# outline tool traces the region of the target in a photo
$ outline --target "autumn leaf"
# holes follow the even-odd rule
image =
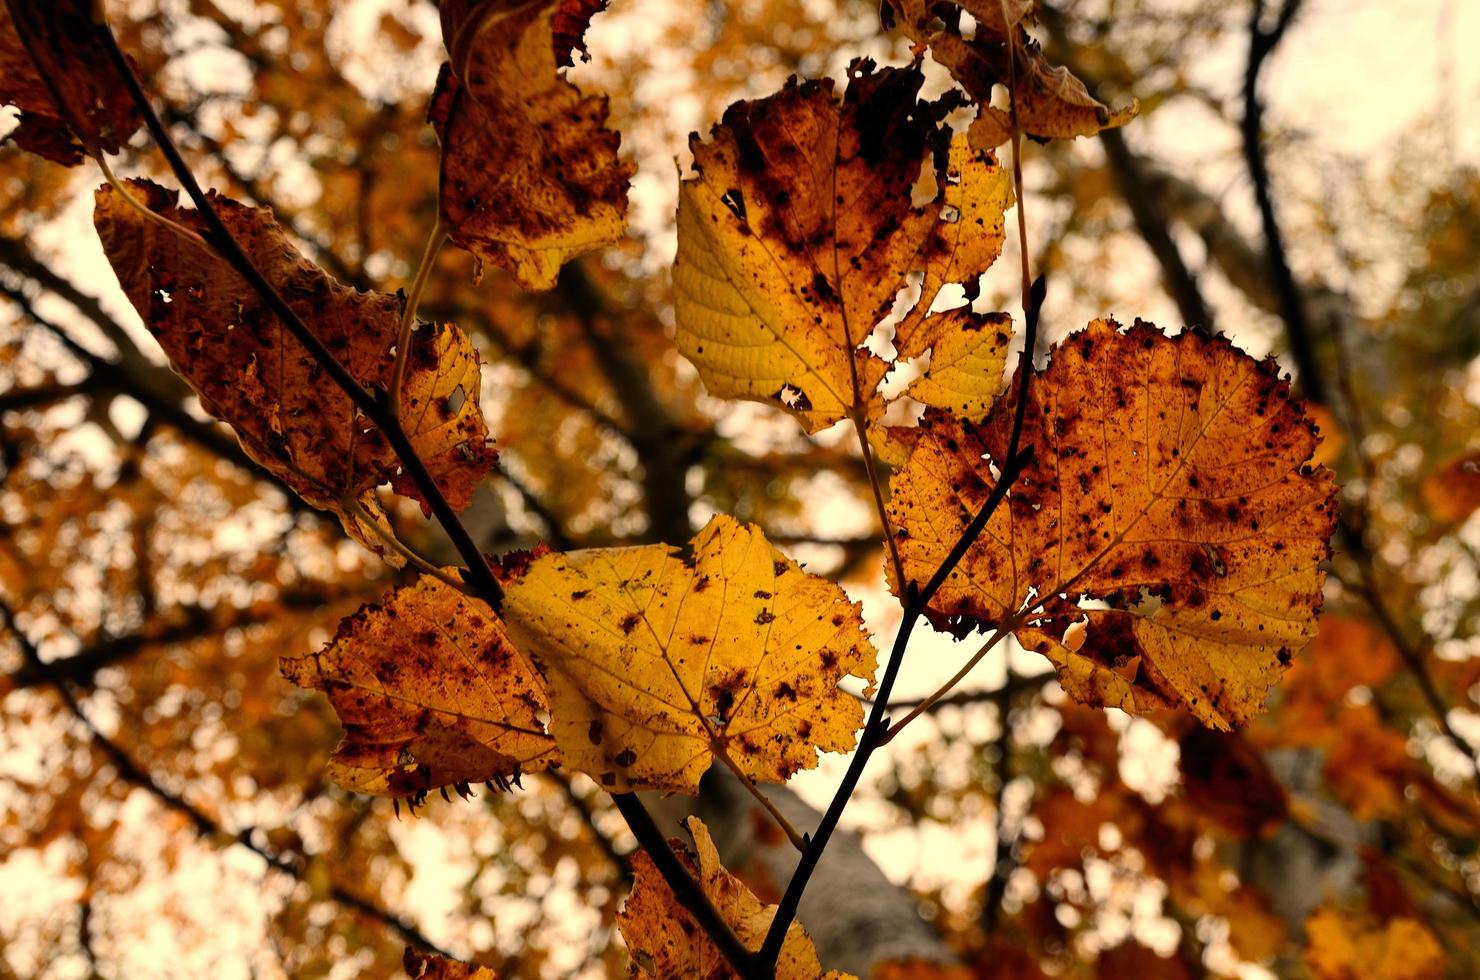
[[[1066,68],[1050,65],[1039,44],[1021,25],[1030,5],[1017,0],[1007,5],[1010,24],[1003,16],[1004,5],[988,0],[970,0],[959,4],[977,19],[974,37],[963,37],[957,20],[935,16],[940,4],[919,0],[891,0],[898,10],[899,23],[913,42],[928,47],[935,60],[945,67],[978,106],[978,117],[969,129],[973,148],[991,149],[1011,139],[1012,124],[1009,112],[991,105],[993,88],[998,84],[1010,89],[1016,102],[1018,122],[1026,136],[1042,141],[1088,136],[1127,124],[1140,108],[1137,102],[1115,111],[1091,96],[1084,84]]]
[[[588,0],[532,0],[508,5],[484,0],[463,0],[441,4],[443,31],[451,62],[443,66],[428,116],[443,148],[439,195],[441,214],[449,239],[479,257],[508,270],[525,289],[542,290],[554,286],[561,266],[574,256],[618,241],[624,230],[631,165],[618,160],[619,135],[606,127],[607,107],[605,96],[584,96],[558,73],[559,64],[569,64],[572,47],[580,47],[585,23],[602,5]]]
[[[478,967],[442,956],[417,950],[407,946],[403,959],[403,966],[410,980],[498,980],[498,974],[488,967]]]
[[[558,753],[539,720],[549,707],[541,678],[510,640],[501,622],[485,605],[433,576],[422,576],[414,585],[393,590],[380,603],[368,604],[341,622],[335,638],[316,654],[280,660],[281,673],[296,685],[327,693],[346,731],[328,767],[337,784],[354,792],[403,797],[446,786],[504,780],[558,763]]]
[[[1314,975],[1321,980],[1435,980],[1445,975],[1446,955],[1426,926],[1412,918],[1396,918],[1380,923],[1324,906],[1305,921],[1308,938],[1304,959]]]
[[[234,270],[210,248],[145,218],[111,187],[98,189],[94,219],[106,253],[124,289],[177,371],[193,385],[207,411],[232,425],[249,455],[315,506],[338,514],[351,535],[379,550],[379,541],[358,512],[379,523],[385,519],[373,488],[388,481],[401,494],[422,499],[381,433],[325,375],[316,361]],[[213,194],[215,208],[252,261],[339,360],[366,388],[386,390],[391,382],[401,306],[395,295],[351,290],[298,253],[269,213]],[[399,421],[451,506],[463,508],[496,459],[479,404],[479,358],[467,337],[451,324],[421,325],[411,336]],[[177,207],[174,194],[146,180],[128,181],[131,192],[154,212],[202,235],[206,227],[196,211]]]
[[[1174,338],[1141,321],[1125,332],[1112,321],[1097,321],[1056,346],[1049,366],[1031,385],[1022,445],[1035,449],[1033,461],[926,611],[932,623],[957,633],[1005,623],[1056,665],[1064,689],[1079,701],[1140,711],[1168,703],[1182,705],[1206,725],[1220,729],[1249,720],[1288,661],[1313,635],[1335,510],[1331,472],[1307,463],[1317,444],[1314,429],[1272,360],[1255,361],[1224,340],[1186,331]],[[907,577],[920,583],[927,580],[992,490],[994,467],[1003,465],[1015,406],[1003,401],[980,426],[928,411],[909,462],[893,481],[890,514]],[[1111,607],[1082,611],[1073,602],[1082,595]]]
[[[633,855],[633,887],[617,917],[618,927],[630,953],[634,975],[645,980],[674,977],[688,977],[718,980],[735,976],[720,951],[680,904],[646,851]],[[752,950],[760,949],[777,907],[764,904],[737,878],[724,869],[706,825],[697,817],[688,817],[684,824],[694,841],[694,856],[677,839],[669,841],[680,861],[696,878],[703,892],[746,947]],[[800,924],[791,922],[774,971],[778,980],[816,980],[823,975],[815,946]],[[841,974],[828,973],[829,980],[845,980]]]
[[[791,412],[810,433],[848,417],[877,416],[884,400],[875,390],[891,364],[862,345],[889,314],[913,271],[924,275],[919,301],[893,330],[899,357],[916,357],[935,347],[941,363],[927,397],[946,405],[983,406],[999,391],[1008,331],[984,330],[966,314],[927,316],[943,284],[961,282],[974,297],[977,281],[1003,247],[1003,212],[1012,199],[1010,178],[990,154],[971,150],[939,123],[954,101],[918,102],[922,76],[916,69],[874,69],[871,62],[854,62],[841,106],[834,97],[832,80],[795,81],[768,98],[732,105],[707,142],[691,137],[695,174],[681,183],[674,277],[678,348],[695,366],[711,394],[766,402]],[[933,181],[930,196],[916,204],[915,187]],[[976,377],[969,385],[958,376],[964,368]]]
[[[551,696],[552,732],[569,768],[587,773],[613,792],[640,789],[697,792],[700,778],[717,757],[753,781],[780,782],[817,763],[817,750],[847,752],[864,717],[858,700],[836,686],[845,674],[871,680],[877,658],[861,622],[860,610],[837,585],[808,574],[770,545],[759,530],[722,515],[713,518],[684,551],[663,545],[591,550],[543,556],[507,588],[503,612],[513,638],[544,670]]]
[[[7,136],[22,148],[68,167],[78,164],[89,150],[117,154],[142,121],[96,29],[89,0],[47,0],[43,2],[0,4],[0,105],[12,105],[20,110],[19,125]]]

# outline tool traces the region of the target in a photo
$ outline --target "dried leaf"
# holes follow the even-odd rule
[[[695,175],[681,182],[674,281],[678,349],[694,363],[711,394],[766,402],[788,410],[810,433],[860,410],[877,417],[883,401],[875,390],[890,365],[862,345],[890,313],[912,270],[925,273],[921,299],[895,330],[894,343],[903,356],[917,356],[936,344],[945,344],[965,324],[958,318],[925,317],[943,283],[962,282],[974,296],[976,280],[1002,250],[1004,209],[1011,203],[1010,179],[990,154],[972,151],[938,124],[954,102],[917,102],[922,76],[914,69],[880,69],[855,61],[842,105],[834,99],[832,81],[789,82],[779,94],[731,106],[708,142],[691,138]],[[922,205],[915,196],[926,177],[935,184]],[[975,356],[989,361],[990,348],[975,347]],[[915,337],[922,321],[932,328]]]
[[[316,654],[280,660],[281,671],[293,684],[327,693],[346,731],[330,764],[330,775],[339,785],[354,792],[403,797],[446,786],[504,780],[557,763],[558,753],[539,720],[549,707],[541,678],[509,639],[500,621],[482,604],[435,577],[423,576],[412,586],[393,590],[380,603],[368,604],[341,622],[335,638]]]
[[[646,851],[633,857],[634,885],[617,917],[618,927],[629,950],[634,974],[638,979],[690,977],[721,980],[735,976],[720,951],[679,903]],[[698,817],[689,817],[684,823],[694,841],[697,862],[677,839],[670,842],[681,863],[697,877],[700,887],[743,944],[752,950],[759,949],[774,916],[776,905],[765,905],[737,878],[724,869],[707,828]],[[799,923],[790,924],[776,967],[777,980],[816,980],[823,975],[815,946]],[[843,980],[840,974],[830,973],[826,977]]]
[[[1018,638],[1056,663],[1064,689],[1078,700],[1137,711],[1168,703],[1183,705],[1207,726],[1222,728],[1250,719],[1292,654],[1312,637],[1336,510],[1331,472],[1309,464],[1318,436],[1273,361],[1257,362],[1221,339],[1185,332],[1171,339],[1143,322],[1124,332],[1112,321],[1097,321],[1055,347],[1050,365],[1031,385],[1023,442],[1036,456],[930,607],[931,622],[960,634],[979,626],[1004,623],[1028,607],[1045,606]],[[988,496],[1008,445],[1014,406],[1004,399],[981,426],[927,411],[916,448],[892,484],[891,519],[909,578],[924,583]],[[1083,594],[1113,607],[1084,612],[1072,603]]]
[[[722,515],[711,520],[684,552],[664,545],[592,550],[544,556],[508,587],[503,611],[513,637],[544,669],[552,701],[552,731],[568,767],[587,773],[612,792],[640,789],[693,792],[716,757],[724,757],[751,779],[776,783],[817,764],[817,750],[844,752],[853,748],[863,712],[857,699],[836,687],[843,675],[871,679],[876,655],[861,624],[860,609],[835,584],[807,574],[768,543],[759,530]]]
[[[142,121],[94,25],[89,0],[47,0],[43,2],[0,4],[0,105],[13,105],[20,110],[19,126],[7,136],[22,148],[68,167],[81,162],[89,147],[107,153],[118,153]]]
[[[378,549],[378,540],[342,502],[356,498],[376,522],[384,519],[373,488],[388,481],[399,493],[421,499],[387,442],[239,275],[212,250],[144,218],[112,188],[102,187],[96,194],[95,222],[105,250],[129,298],[175,367],[194,387],[207,411],[234,426],[246,452],[315,506],[338,513],[351,535]],[[401,306],[395,295],[356,291],[339,283],[297,252],[266,209],[254,209],[214,194],[214,206],[250,258],[344,366],[368,389],[390,387]],[[480,359],[467,337],[451,324],[422,325],[413,333],[402,397],[401,424],[452,506],[462,509],[496,458],[479,405]],[[132,193],[155,212],[202,234],[205,226],[195,211],[177,207],[174,194],[148,181],[129,181]]]
[[[1050,65],[1039,45],[1020,24],[1028,5],[1014,2],[1009,13],[1013,23],[1005,23],[1000,4],[979,0],[960,4],[978,20],[975,36],[963,38],[956,22],[933,15],[937,5],[923,0],[895,0],[905,33],[918,44],[927,46],[935,60],[945,67],[979,107],[978,118],[970,128],[971,146],[989,150],[1011,139],[1011,118],[1008,112],[991,106],[994,85],[1010,87],[1017,104],[1018,122],[1026,136],[1042,141],[1095,135],[1103,130],[1125,125],[1140,111],[1137,101],[1115,111],[1091,96],[1084,84],[1066,68]]]
[[[585,23],[602,5],[585,0],[530,0],[512,5],[483,0],[462,0],[441,5],[443,32],[452,61],[443,67],[428,115],[443,148],[439,200],[449,239],[479,257],[508,270],[526,289],[543,290],[554,286],[561,266],[574,256],[618,241],[623,233],[632,166],[617,159],[620,136],[606,127],[607,107],[605,96],[586,96],[558,74],[558,62],[567,64]]]
[[[478,967],[438,955],[419,951],[411,947],[406,947],[403,959],[403,966],[410,980],[498,980],[498,974],[488,967]]]

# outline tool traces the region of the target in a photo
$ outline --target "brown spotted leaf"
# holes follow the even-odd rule
[[[0,105],[13,105],[20,110],[19,126],[7,136],[22,148],[68,167],[78,164],[89,149],[117,154],[142,121],[93,23],[90,0],[46,0],[0,5]]]
[[[953,101],[919,102],[922,75],[914,69],[880,69],[863,60],[850,67],[848,87],[840,105],[830,80],[791,83],[769,98],[732,104],[708,141],[691,138],[695,174],[681,183],[674,279],[678,345],[714,395],[766,402],[788,410],[811,432],[857,413],[877,418],[884,400],[875,390],[891,364],[862,346],[889,313],[913,271],[924,274],[921,298],[894,330],[894,344],[904,358],[922,355],[961,323],[927,315],[942,285],[961,282],[973,297],[977,280],[1002,250],[1004,209],[1011,204],[1010,179],[990,154],[972,150],[940,123]],[[985,379],[974,402],[1000,383],[1001,361],[991,370],[992,346],[976,345]]]
[[[969,0],[960,4],[978,20],[974,36],[963,37],[957,20],[935,16],[940,5],[921,0],[893,0],[899,12],[898,23],[914,42],[928,47],[935,60],[945,67],[979,107],[970,134],[973,148],[991,149],[1011,139],[1010,113],[991,105],[993,87],[999,85],[1012,89],[1017,105],[1018,122],[1027,136],[1043,141],[1094,135],[1105,129],[1126,125],[1140,110],[1137,102],[1115,111],[1091,96],[1084,84],[1066,68],[1050,65],[1039,44],[1021,25],[1029,4],[1015,1],[1007,5],[1009,22],[1003,17],[1003,5],[989,0]]]
[[[634,976],[643,980],[685,977],[724,980],[735,976],[721,952],[677,900],[648,853],[638,852],[633,859],[634,884],[617,917],[618,927],[630,953]],[[741,943],[753,950],[760,948],[777,907],[763,904],[747,886],[723,867],[708,829],[698,817],[688,817],[684,823],[695,844],[691,855],[680,840],[669,841],[680,861],[695,878],[717,912],[730,925]],[[824,976],[814,944],[801,925],[794,921],[789,927],[775,968],[777,980],[816,980]],[[841,975],[832,972],[826,977],[841,980]]]
[[[389,481],[398,492],[420,499],[383,436],[326,375],[308,352],[232,268],[211,249],[144,218],[111,188],[103,187],[96,194],[95,224],[120,283],[175,368],[193,385],[207,411],[234,426],[246,452],[315,506],[338,513],[350,534],[367,543],[379,542],[343,502],[357,499],[374,521],[383,519],[373,488]],[[296,250],[267,210],[251,208],[215,194],[214,205],[249,257],[337,358],[367,388],[384,390],[391,382],[401,303],[390,294],[356,291],[337,282]],[[421,324],[412,336],[401,402],[401,424],[451,505],[464,507],[496,458],[479,405],[479,359],[468,338],[451,324]],[[205,229],[196,211],[177,207],[174,194],[148,181],[130,181],[131,192],[155,212],[199,233]]]
[[[568,64],[573,46],[584,50],[579,33],[602,4],[577,0],[526,0],[522,3],[460,0],[441,5],[444,38],[452,60],[440,74],[428,117],[442,145],[440,200],[443,219],[450,241],[507,270],[526,288],[540,290],[554,286],[562,264],[580,254],[618,241],[624,230],[628,183],[634,168],[618,160],[619,135],[606,127],[607,107],[605,96],[586,96],[557,73],[559,64]]]
[[[1292,654],[1313,636],[1335,508],[1333,475],[1309,462],[1319,440],[1302,404],[1291,396],[1273,361],[1256,361],[1226,342],[1188,331],[1173,338],[1142,322],[1123,332],[1113,321],[1097,321],[1055,347],[1048,368],[1032,381],[1023,442],[1036,456],[927,611],[933,623],[960,633],[992,623],[1020,628],[1019,639],[1054,662],[1066,691],[1080,701],[1141,711],[1167,704],[1180,704],[1211,728],[1242,724],[1255,714]],[[928,411],[907,464],[892,482],[891,515],[907,577],[923,584],[989,495],[1008,444],[1014,406],[1005,399],[980,426]],[[1090,612],[1074,605],[1081,596],[1103,601]]]
[[[863,714],[858,700],[836,686],[845,675],[871,680],[877,656],[863,628],[859,609],[837,585],[806,573],[767,542],[759,530],[723,515],[713,518],[684,551],[662,545],[590,550],[542,556],[508,586],[503,612],[513,638],[543,669],[551,693],[552,731],[568,767],[585,772],[611,791],[642,789],[697,792],[700,777],[718,757],[755,781],[780,782],[817,763],[817,750],[844,752],[853,748]]]
[[[403,955],[403,967],[411,980],[498,980],[498,974],[491,968],[479,967],[435,954],[424,952],[408,946]]]
[[[556,764],[559,755],[539,719],[548,707],[542,679],[510,640],[502,624],[485,605],[433,576],[423,576],[413,585],[391,591],[380,603],[368,604],[341,622],[335,638],[316,654],[280,660],[281,671],[293,684],[327,693],[346,731],[330,763],[330,777],[350,791],[391,796],[414,796],[439,787],[506,779]]]

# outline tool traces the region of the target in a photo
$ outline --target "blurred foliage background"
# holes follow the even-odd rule
[[[1480,575],[1480,145],[1461,126],[1480,84],[1451,63],[1472,11],[1455,2],[1381,5],[1311,0],[1268,62],[1250,143],[1246,90],[1252,5],[1181,0],[1085,0],[1041,10],[1035,35],[1109,104],[1140,98],[1142,117],[1096,139],[1029,147],[1025,162],[1031,261],[1051,282],[1042,349],[1097,314],[1202,325],[1287,365],[1320,412],[1344,507],[1321,630],[1250,731],[1217,736],[1174,714],[1136,719],[1068,704],[1041,660],[1011,651],[880,754],[847,821],[865,855],[930,926],[916,953],[961,976],[1472,976],[1480,971],[1480,818],[1474,746],[1480,745]],[[63,170],[5,144],[0,157],[0,976],[392,976],[407,942],[432,945],[519,977],[620,975],[627,959],[612,928],[633,843],[600,792],[584,778],[532,777],[518,790],[430,804],[413,818],[328,784],[322,768],[340,733],[326,702],[283,681],[276,660],[325,643],[339,617],[394,584],[394,574],[254,468],[168,367],[124,298],[88,227],[96,169]],[[503,459],[469,519],[486,551],[684,539],[713,512],[733,513],[864,600],[876,633],[892,631],[866,477],[847,433],[809,437],[771,408],[710,400],[670,342],[675,159],[733,100],[766,95],[791,75],[838,75],[855,56],[904,65],[912,52],[868,0],[616,1],[594,20],[577,83],[610,94],[612,123],[637,167],[628,240],[567,267],[555,291],[531,296],[454,249],[443,252],[421,309],[469,330],[486,360],[484,401]],[[271,206],[314,260],[362,288],[404,289],[436,215],[437,150],[424,113],[442,51],[435,6],[424,0],[114,0],[107,9],[201,179],[239,199]],[[914,652],[904,685],[922,695],[959,665],[963,651],[937,636]],[[1017,261],[1009,253],[983,283],[982,308],[1015,309]],[[826,965],[844,942],[868,963],[872,941],[808,921]],[[435,551],[438,537],[412,506],[397,512],[401,537]],[[170,180],[148,145],[127,151],[115,170]],[[802,800],[826,800],[839,770],[828,764],[796,785]],[[738,866],[763,898],[777,886],[758,862]],[[755,833],[744,805],[723,840]],[[1278,212],[1278,241],[1258,208],[1261,189]],[[1272,269],[1291,270],[1298,315]]]

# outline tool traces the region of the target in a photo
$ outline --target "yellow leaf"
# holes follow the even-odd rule
[[[634,884],[616,920],[631,957],[634,975],[640,979],[690,977],[718,980],[735,976],[720,951],[679,903],[646,851],[633,857]],[[741,943],[751,950],[760,949],[777,907],[764,904],[738,879],[724,868],[705,824],[696,817],[689,817],[684,823],[694,841],[697,864],[678,839],[670,842],[681,863],[692,873],[720,916],[731,926]],[[774,972],[778,980],[816,980],[823,975],[814,944],[799,923],[791,923]],[[830,973],[825,976],[843,980],[840,974]]]
[[[974,283],[1002,249],[1003,211],[1011,201],[1010,180],[990,154],[969,151],[963,138],[952,144],[940,123],[950,102],[918,103],[919,71],[881,68],[855,61],[843,103],[835,101],[831,80],[791,82],[775,96],[731,106],[707,143],[692,137],[695,175],[681,183],[674,278],[678,349],[694,363],[711,394],[767,402],[791,412],[810,433],[855,413],[876,417],[883,400],[875,391],[890,364],[862,345],[888,315],[912,271],[923,271],[925,286],[913,312],[896,330],[895,347],[918,355],[931,345],[910,339],[945,282]],[[930,197],[917,201],[922,174],[935,182]],[[955,322],[938,324],[933,343]]]
[[[343,502],[355,498],[377,524],[385,521],[373,488],[388,481],[402,494],[421,499],[387,442],[239,275],[211,249],[145,218],[106,185],[96,192],[95,225],[121,285],[177,371],[196,389],[205,410],[232,425],[248,454],[313,505],[339,514],[349,534],[380,551],[380,541]],[[383,390],[391,384],[401,305],[395,295],[356,291],[339,283],[297,251],[269,213],[213,194],[215,208],[246,253],[310,328],[362,385]],[[412,336],[401,402],[401,425],[453,508],[464,508],[496,458],[479,405],[479,358],[467,337],[451,324],[420,324]],[[202,235],[206,228],[196,211],[177,207],[174,194],[150,181],[129,181],[131,192],[157,213]]]
[[[443,32],[452,61],[442,68],[429,116],[443,148],[439,201],[449,239],[478,256],[508,270],[526,289],[543,290],[554,286],[561,266],[573,256],[618,241],[624,230],[631,165],[618,160],[619,135],[606,127],[606,97],[586,96],[557,73],[557,60],[566,62],[584,24],[573,24],[567,6],[540,0],[511,4],[462,0],[441,5]]]
[[[1097,321],[1055,347],[1050,365],[1031,385],[1022,446],[1034,448],[1034,459],[930,606],[931,621],[961,634],[983,624],[1023,623],[1019,612],[1043,607],[1020,638],[1056,663],[1066,692],[1085,702],[1141,710],[1167,702],[1185,706],[1206,725],[1220,728],[1247,722],[1291,656],[1313,636],[1335,506],[1332,474],[1309,464],[1318,436],[1273,361],[1256,362],[1223,339],[1186,332],[1171,339],[1143,322],[1123,332],[1112,321]],[[891,515],[907,577],[926,581],[992,491],[994,467],[1003,466],[1015,407],[1005,398],[981,426],[927,411],[915,450],[892,484]],[[1081,594],[1115,606],[1084,613],[1073,604]],[[1069,626],[1088,624],[1081,642]]]
[[[817,764],[817,751],[850,751],[863,718],[859,700],[836,687],[844,674],[870,680],[877,658],[861,623],[860,608],[835,584],[807,574],[768,543],[760,531],[721,514],[692,540],[688,554],[663,545],[581,551],[543,556],[507,588],[503,611],[512,636],[544,669],[552,702],[552,732],[568,767],[587,773],[612,792],[639,789],[697,792],[700,778],[718,756],[751,779],[776,783]]]
[[[367,605],[341,622],[336,636],[323,650],[307,656],[281,659],[280,670],[293,684],[327,693],[346,731],[330,763],[331,778],[350,791],[391,796],[414,796],[439,787],[507,779],[556,764],[559,756],[539,720],[549,707],[540,678],[485,605],[436,578],[425,575],[411,586],[394,590],[379,603]]]
[[[1306,963],[1319,980],[1437,980],[1445,974],[1446,956],[1428,927],[1411,918],[1394,918],[1380,924],[1359,915],[1322,907],[1306,921],[1308,944],[1305,954]]]
[[[926,318],[919,345],[933,348],[929,368],[907,390],[911,397],[929,406],[949,411],[962,418],[977,421],[986,415],[1002,389],[1006,353],[1012,330],[1010,318],[1005,314],[976,314],[966,306]]]

